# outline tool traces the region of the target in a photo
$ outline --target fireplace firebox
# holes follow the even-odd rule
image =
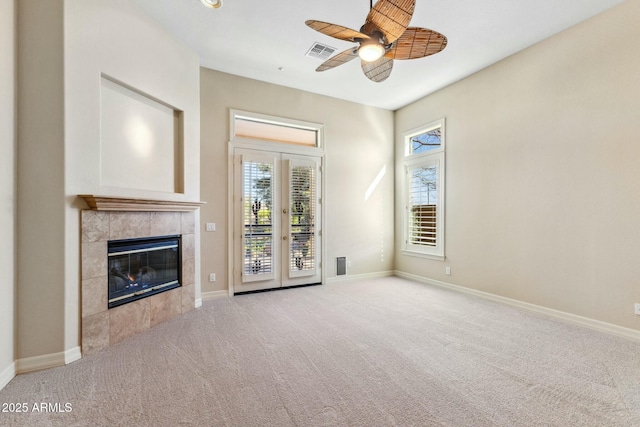
[[[146,297],[176,288],[181,286],[181,236],[163,236],[149,238],[108,241],[108,308],[113,308]]]

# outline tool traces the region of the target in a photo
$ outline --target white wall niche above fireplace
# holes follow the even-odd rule
[[[174,193],[184,193],[183,165],[183,130],[184,124],[183,111],[171,105],[111,77],[103,74],[101,80],[100,103],[100,186],[107,188],[126,188]]]

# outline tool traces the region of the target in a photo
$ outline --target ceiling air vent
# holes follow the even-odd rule
[[[331,47],[315,42],[306,54],[306,56],[320,59],[325,60],[329,58],[336,50],[336,48]]]

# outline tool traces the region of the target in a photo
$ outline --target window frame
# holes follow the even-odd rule
[[[258,149],[277,150],[283,150],[289,152],[307,152],[314,151],[321,152],[324,147],[324,127],[322,124],[311,122],[263,114],[233,109],[230,109],[229,120],[230,120],[229,129],[230,133],[229,137],[229,141],[237,146],[248,146],[261,147]],[[243,120],[288,128],[312,131],[316,133],[316,142],[315,146],[263,139],[236,136],[236,119]],[[282,149],[283,146],[288,148]]]
[[[403,231],[401,252],[406,255],[444,261],[445,257],[445,164],[446,141],[445,119],[442,118],[403,133],[403,146],[404,155],[402,165],[403,169],[403,190],[402,194],[403,220]],[[436,208],[436,246],[409,244],[409,229],[411,221],[410,192],[411,181],[410,174],[411,170],[422,167],[429,167],[435,165],[437,169],[436,182],[436,195],[437,199]],[[432,150],[415,154],[411,153],[411,138],[438,128],[441,128],[441,146]]]

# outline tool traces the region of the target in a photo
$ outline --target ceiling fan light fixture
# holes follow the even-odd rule
[[[370,80],[377,83],[384,81],[388,78],[393,68],[393,64],[396,59],[417,59],[438,53],[446,47],[447,39],[444,35],[428,29],[409,26],[415,7],[416,0],[377,0],[375,6],[371,0],[369,13],[359,31],[328,22],[313,20],[306,20],[305,24],[312,29],[333,38],[358,44],[328,59],[315,69],[318,73],[344,64],[359,57],[361,58],[361,68],[366,77]]]
[[[385,54],[385,48],[380,44],[376,42],[371,43],[362,43],[358,50],[358,54],[361,59],[366,62],[371,62],[375,61],[381,57]]]
[[[202,4],[206,7],[214,9],[220,8],[221,7],[223,3],[222,0],[200,0]]]

